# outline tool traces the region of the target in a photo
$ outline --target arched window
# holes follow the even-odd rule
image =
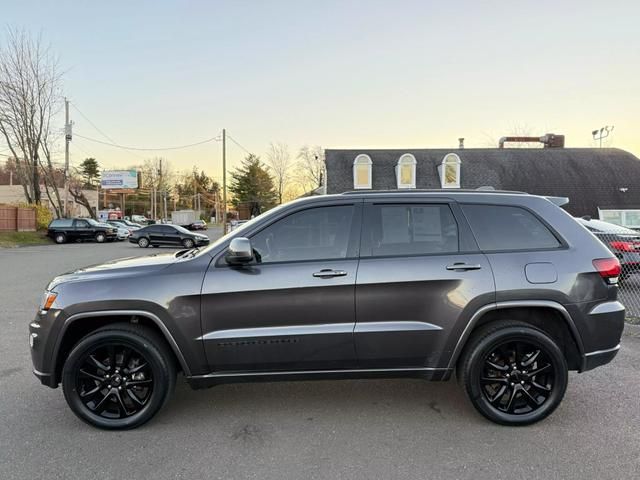
[[[367,154],[360,154],[355,159],[353,163],[353,175],[354,189],[372,189],[372,160]]]
[[[409,188],[416,188],[416,165],[417,163],[415,157],[411,154],[403,154],[398,160],[396,168],[397,189]]]
[[[460,171],[461,161],[458,155],[451,153],[445,156],[442,162],[440,169],[441,180],[442,188],[460,188]]]

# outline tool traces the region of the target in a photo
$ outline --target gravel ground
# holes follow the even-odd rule
[[[202,391],[193,391],[181,381],[171,402],[153,421],[138,430],[125,432],[103,432],[85,425],[68,410],[61,392],[41,386],[32,374],[26,331],[46,283],[57,273],[114,258],[152,253],[127,243],[98,245],[92,244],[54,245],[0,250],[0,298],[2,306],[0,345],[0,479],[152,478],[157,479],[191,478],[325,479],[422,478],[455,479],[601,479],[640,478],[640,380],[640,326],[627,328],[620,353],[612,364],[584,374],[572,374],[564,403],[545,422],[526,428],[505,428],[487,422],[472,409],[455,382],[431,383],[418,380],[375,380],[268,383],[225,385]]]

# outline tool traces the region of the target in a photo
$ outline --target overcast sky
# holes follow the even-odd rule
[[[461,135],[469,146],[485,147],[516,127],[528,126],[533,134],[565,133],[568,146],[592,146],[591,130],[606,125],[615,125],[611,144],[640,155],[640,87],[640,36],[638,32],[640,2],[634,1],[510,1],[183,1],[0,1],[0,23],[40,33],[58,55],[64,71],[64,93],[102,132],[122,145],[160,147],[190,143],[217,135],[223,127],[247,149],[263,155],[271,141],[287,143],[293,152],[304,143],[333,147],[454,147]],[[72,163],[94,155],[104,166],[121,167],[141,162],[147,156],[164,155],[178,171],[195,164],[220,177],[221,145],[215,142],[186,150],[134,154],[75,137],[72,146]],[[76,134],[109,141],[72,108]],[[239,162],[244,152],[231,143],[228,153],[232,164]]]

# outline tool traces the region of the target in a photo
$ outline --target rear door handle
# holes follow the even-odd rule
[[[328,278],[342,276],[346,276],[347,272],[343,270],[323,269],[318,272],[313,273],[313,276],[319,278]]]
[[[482,268],[482,266],[478,264],[477,264],[455,263],[454,264],[446,266],[446,269],[452,271],[457,271],[478,270]]]

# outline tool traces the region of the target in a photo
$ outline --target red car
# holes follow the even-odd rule
[[[207,225],[205,221],[201,220],[197,220],[188,226],[189,230],[205,230],[207,229]]]

